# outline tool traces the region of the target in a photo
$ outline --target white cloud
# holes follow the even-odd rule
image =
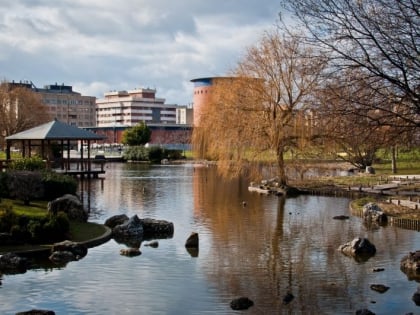
[[[60,82],[74,86],[74,90],[89,95],[100,97],[109,90],[129,89],[142,86],[156,87],[158,96],[165,98],[168,103],[186,104],[192,101],[192,85],[189,81],[197,77],[227,74],[234,66],[249,45],[256,42],[264,30],[271,28],[275,24],[280,7],[277,1],[235,0],[221,0],[207,1],[185,0],[176,1],[164,0],[125,0],[121,1],[107,0],[66,0],[58,1],[36,0],[0,0],[0,77],[11,80],[30,80],[40,86]]]

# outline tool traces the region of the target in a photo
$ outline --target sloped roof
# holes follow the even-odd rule
[[[10,136],[6,137],[6,140],[99,140],[104,139],[104,137],[83,129],[61,122],[57,120],[52,121],[27,130],[20,132]]]

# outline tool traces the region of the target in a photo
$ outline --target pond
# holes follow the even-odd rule
[[[111,163],[107,165],[105,180],[84,181],[82,197],[86,206],[90,209],[90,220],[102,223],[111,216],[118,214],[135,215],[174,222],[175,232],[172,239],[160,239],[158,248],[141,246],[142,255],[135,257],[120,256],[119,251],[126,246],[113,240],[89,250],[88,255],[79,261],[71,262],[64,267],[45,266],[30,270],[23,274],[1,276],[0,295],[0,314],[10,314],[35,308],[53,310],[58,314],[306,314],[355,314],[357,309],[367,308],[377,314],[393,314],[420,313],[412,298],[419,284],[409,280],[399,267],[401,256],[420,248],[419,232],[388,226],[372,230],[363,225],[362,220],[349,212],[349,199],[307,195],[285,199],[281,197],[260,195],[248,191],[246,181],[236,180],[229,181],[218,178],[213,168],[194,165],[156,166]],[[337,251],[338,246],[360,236],[368,238],[377,248],[377,255],[364,262],[358,262]],[[243,312],[233,311],[230,307],[230,300],[244,296],[253,300],[254,306]],[[185,241],[192,232],[198,232],[200,241],[198,257],[191,256],[185,247]],[[391,288],[382,294],[370,289],[370,284],[383,284]],[[284,306],[283,297],[289,292],[295,296],[292,302]],[[349,215],[349,220],[332,220],[334,215]],[[383,272],[373,272],[373,268],[384,268]]]

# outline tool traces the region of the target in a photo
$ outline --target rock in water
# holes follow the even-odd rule
[[[195,232],[191,233],[191,234],[186,241],[185,246],[185,247],[190,248],[198,248],[199,246],[199,237],[198,233]]]
[[[236,299],[235,299],[230,302],[230,305],[233,310],[244,310],[254,305],[253,301],[246,297],[241,297]]]

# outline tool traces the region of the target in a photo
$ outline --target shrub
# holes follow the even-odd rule
[[[165,149],[167,158],[171,160],[175,160],[184,159],[183,152],[180,150],[166,150]]]
[[[0,201],[1,199],[1,198],[5,198],[9,197],[8,180],[8,173],[6,172],[0,172]]]
[[[160,147],[154,146],[155,147],[151,147],[149,151],[149,160],[153,163],[160,163],[161,160],[165,158],[166,158],[164,149]]]
[[[43,240],[44,238],[42,224],[41,220],[32,219],[28,224],[28,225],[27,229],[31,236],[31,242],[33,243],[37,243]]]
[[[13,160],[9,167],[11,170],[28,171],[37,171],[46,169],[46,164],[40,157],[36,156],[34,157],[25,158],[14,160]]]
[[[29,205],[30,201],[44,196],[44,186],[42,182],[42,177],[40,172],[30,171],[13,171],[9,173],[9,189],[11,197],[14,197],[23,201],[25,205]]]
[[[0,232],[2,232],[9,233],[12,226],[18,224],[18,216],[13,212],[11,204],[4,202],[0,204]]]
[[[42,175],[42,180],[44,188],[44,200],[53,200],[66,194],[71,194],[75,195],[77,191],[78,184],[76,179],[70,176],[49,171],[45,171]]]
[[[149,159],[149,149],[143,146],[131,146],[125,150],[123,155],[124,159],[128,160],[137,161],[148,161]]]

